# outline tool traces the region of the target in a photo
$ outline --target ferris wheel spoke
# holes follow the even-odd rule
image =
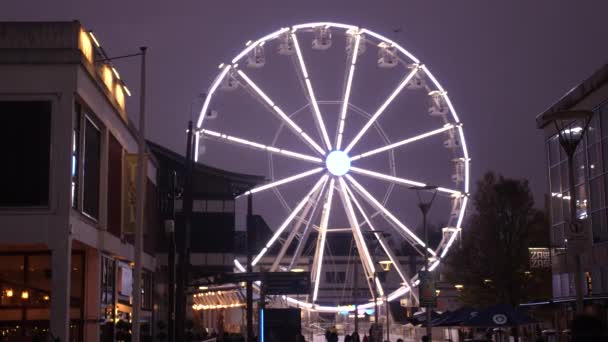
[[[249,140],[206,129],[202,129],[198,132],[206,138],[229,143],[239,146],[252,148],[296,159],[317,163],[321,163],[324,161],[320,158],[288,150],[266,145]]]
[[[267,106],[271,108],[273,113],[277,115],[279,119],[285,123],[294,133],[301,140],[314,151],[324,156],[327,152],[317,143],[279,107],[271,100],[269,96],[262,91],[242,70],[238,70],[237,73],[247,84],[263,101]]]
[[[296,221],[286,240],[284,241],[282,246],[271,267],[270,271],[273,272],[277,270],[289,247],[292,243],[297,234],[304,222],[307,215],[313,205],[316,205],[316,196],[318,192],[323,192],[324,186],[323,186],[313,194],[308,200],[303,210],[301,215],[296,216]]]
[[[281,185],[287,184],[300,179],[316,174],[324,170],[323,166],[314,169],[294,175],[257,187],[254,188],[244,193],[246,195],[252,194],[273,188],[277,187]]]
[[[456,126],[453,124],[445,124],[442,128],[430,131],[419,135],[396,142],[376,149],[365,152],[355,156],[351,157],[351,161],[353,161],[373,155],[399,147],[422,139],[436,135],[454,128]]]
[[[320,188],[323,183],[327,181],[328,175],[323,175],[315,184],[312,188],[304,197],[298,204],[287,218],[281,225],[273,235],[266,245],[254,259],[252,262],[252,266],[255,266],[279,237],[287,227],[294,219],[308,201],[315,191]]]
[[[410,186],[418,186],[423,187],[427,185],[426,183],[410,180],[403,178],[397,177],[360,168],[356,167],[351,167],[350,170],[356,173],[368,176],[372,178],[383,180],[396,184]],[[443,187],[438,187],[436,191],[447,194],[453,197],[460,197],[463,195],[460,191],[447,188]]]
[[[396,270],[403,282],[406,287],[411,287],[412,282],[403,269],[398,259],[389,247],[388,243],[385,240],[380,233],[374,234],[377,239],[380,245],[385,252],[391,262],[395,267]],[[366,214],[364,210],[347,184],[344,181],[344,186],[348,193],[352,202],[354,203],[362,217],[369,227],[371,231],[376,231],[375,227],[372,225],[371,221]],[[414,297],[418,300],[417,296]]]
[[[376,270],[370,253],[358,223],[356,215],[352,206],[352,204],[346,189],[346,185],[344,179],[340,176],[340,196],[350,225],[352,226],[354,239],[363,262],[364,268],[366,271],[368,278],[373,278],[376,283],[378,292],[377,295],[381,297],[384,296],[384,291],[380,282],[376,276]]]
[[[325,188],[328,182],[324,182],[316,198],[312,207],[312,210],[304,228],[303,232],[299,240],[295,251],[292,256],[292,259],[287,270],[291,270],[297,263],[303,251],[313,226],[313,221],[317,213],[317,209],[319,206],[325,193]]]
[[[338,150],[341,148],[346,118],[351,91],[352,83],[354,75],[360,43],[361,36],[357,31],[356,35],[354,47],[352,54],[348,71],[348,75],[346,80],[346,84],[343,97],[341,110],[340,114],[339,123],[336,136],[336,149]]]
[[[347,174],[346,176],[349,181],[354,187],[357,192],[373,207],[377,210],[381,211],[389,223],[400,230],[405,232],[407,239],[414,248],[418,245],[423,246],[421,247],[426,248],[429,253],[434,256],[436,255],[435,251],[430,248],[414,233],[405,225],[399,220],[388,210],[375,198],[359,183],[351,176]]]
[[[291,35],[301,72],[304,79],[305,84],[309,102],[313,109],[314,113],[315,122],[325,144],[328,151],[332,150],[332,146],[329,138],[325,124],[319,108],[305,63],[301,51],[295,31]]]
[[[373,124],[405,87],[415,75],[420,67],[416,65],[413,69],[397,87],[385,101],[372,116],[364,126],[357,134],[344,151],[347,153],[352,149],[361,138]]]
[[[335,183],[335,179],[331,178],[325,202],[322,210],[320,226],[317,244],[313,264],[314,271],[313,280],[314,284],[313,295],[313,302],[317,301],[323,260],[326,240],[327,228],[331,211]]]

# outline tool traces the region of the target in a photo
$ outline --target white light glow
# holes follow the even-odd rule
[[[451,124],[446,124],[444,127],[418,135],[414,137],[409,138],[387,145],[352,157],[351,160],[357,160],[366,157],[389,150],[429,137],[452,129],[455,126]]]
[[[351,162],[347,154],[342,151],[335,150],[329,153],[326,159],[326,167],[330,173],[336,176],[341,176],[347,173],[351,166]]]
[[[342,144],[343,134],[350,96],[352,83],[357,59],[361,36],[358,33],[356,36],[354,48],[352,52],[351,64],[349,70],[345,91],[342,102],[338,132],[336,144],[336,149],[340,149]]]
[[[372,259],[371,255],[365,243],[365,240],[359,226],[357,218],[354,212],[350,198],[346,189],[346,185],[343,177],[340,177],[339,180],[340,184],[341,196],[343,204],[344,205],[348,220],[353,229],[355,241],[363,262],[365,260],[365,264],[368,274],[370,277],[375,274],[375,266]],[[378,288],[379,293],[383,293],[383,288],[382,290],[381,284]]]
[[[322,155],[325,155],[325,151],[297,125],[294,121],[290,119],[288,115],[281,110],[258,86],[241,70],[238,70],[238,73],[255,92],[263,99],[266,104],[272,108],[274,112],[278,114],[280,119],[287,123],[287,124],[295,133],[303,138],[307,144]]]
[[[315,263],[316,268],[315,273],[314,283],[313,298],[313,302],[317,300],[322,266],[325,247],[326,236],[327,232],[327,227],[331,211],[335,182],[334,178],[331,178],[326,201],[323,207],[321,221],[319,229],[321,234],[319,238],[318,254]]]
[[[299,63],[305,82],[310,102],[313,108],[317,125],[321,132],[324,141],[328,150],[332,149],[331,143],[321,114],[318,105],[311,83],[307,70],[306,66],[304,62],[296,34],[292,33],[291,35],[292,39],[298,59]]]
[[[260,150],[283,155],[299,159],[313,162],[317,163],[321,163],[324,161],[320,158],[311,156],[295,152],[266,145],[244,139],[213,131],[205,129],[198,131],[206,136],[219,140],[225,140],[229,142],[237,144],[255,148]]]
[[[363,34],[367,34],[388,44],[394,47],[413,61],[414,63],[419,64],[420,62],[417,58],[398,44],[391,40],[379,34],[374,32],[367,29],[362,29],[361,32]]]
[[[325,182],[327,181],[328,176],[324,174],[317,182],[313,187],[307,194],[292,211],[286,220],[282,224],[271,238],[266,245],[253,261],[251,265],[255,265],[259,260],[267,251],[273,244],[296,216],[306,203],[314,192]]]
[[[409,82],[414,76],[418,72],[418,67],[415,67],[399,85],[391,94],[380,107],[373,115],[365,125],[359,132],[347,147],[344,151],[347,153],[350,151],[366,132],[390,104],[397,96],[401,91]]]
[[[330,27],[334,27],[346,29],[357,29],[357,27],[356,26],[338,23],[330,22],[316,22],[314,23],[310,23],[295,25],[292,28],[293,31],[304,28],[312,28],[322,26]]]
[[[231,61],[232,64],[236,63],[242,58],[246,55],[259,44],[264,43],[265,41],[273,39],[277,37],[283,33],[289,31],[289,28],[283,28],[279,30],[271,33],[259,39],[253,43],[251,43],[242,51]]]
[[[390,182],[410,186],[416,186],[423,187],[428,185],[425,183],[419,182],[397,177],[384,174],[360,168],[356,167],[349,168],[354,172],[365,175],[375,178],[390,181]],[[438,187],[437,191],[460,197],[463,194],[459,191],[442,187]]]
[[[401,264],[382,237],[381,234],[374,234],[383,249],[388,257],[391,263],[394,265],[397,272],[404,283],[409,286],[410,282],[402,268]],[[348,193],[351,199],[357,208],[359,212],[364,219],[371,231],[377,231],[367,216],[359,202],[356,198],[348,185],[344,181],[344,186]]]
[[[360,194],[367,199],[370,204],[378,210],[382,211],[385,216],[390,219],[390,221],[401,229],[413,239],[417,243],[423,247],[426,247],[426,245],[421,239],[402,223],[391,213],[383,206],[363,187],[350,175],[346,175],[347,178]],[[435,254],[433,251],[433,255]]]
[[[97,47],[99,48],[100,47],[100,43],[99,42],[96,38],[92,31],[89,31],[89,34],[92,39]]]
[[[196,127],[200,129],[202,127],[203,121],[206,115],[211,99],[213,95],[224,78],[228,73],[231,67],[229,65],[224,67],[209,89],[202,108],[198,118]]]
[[[288,177],[254,188],[249,191],[245,192],[245,195],[253,194],[259,192],[269,189],[298,180],[320,172],[324,169],[320,167]]]

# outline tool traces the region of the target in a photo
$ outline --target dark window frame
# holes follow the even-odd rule
[[[50,106],[49,110],[48,127],[49,144],[48,145],[48,169],[46,182],[47,186],[46,203],[35,205],[37,204],[11,205],[0,205],[0,210],[6,212],[29,210],[39,211],[40,210],[47,211],[52,209],[55,196],[53,194],[54,187],[53,183],[54,167],[54,162],[53,153],[54,143],[53,139],[54,133],[54,118],[57,114],[57,107],[56,98],[48,96],[0,96],[0,102],[41,102],[46,103]]]

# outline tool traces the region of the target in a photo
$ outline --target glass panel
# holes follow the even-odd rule
[[[588,205],[591,211],[594,211],[601,208],[604,208],[605,204],[604,187],[604,177],[600,176],[593,179],[590,182],[589,188],[590,192],[590,197]]]
[[[595,213],[591,214],[592,224],[591,229],[592,227],[593,241],[595,242],[599,242],[601,238],[601,233],[604,226],[605,228],[606,222],[606,218],[605,213],[602,209],[601,211],[593,212]]]
[[[72,179],[72,208],[78,208],[79,193],[78,193],[80,189],[79,184],[79,172],[80,150],[80,122],[81,118],[80,113],[80,109],[78,104],[76,104],[76,110],[74,114],[73,120],[72,143],[72,167],[71,171]]]
[[[554,165],[560,162],[560,151],[561,147],[557,138],[557,136],[553,136],[555,137],[550,138],[547,143],[549,151],[549,165],[553,166]]]
[[[589,171],[590,177],[601,174],[603,171],[602,154],[602,144],[595,144],[588,149],[588,157]]]
[[[551,185],[550,183],[551,191],[552,195],[561,193],[561,185],[560,170],[560,166],[558,165],[553,167],[550,170],[550,179]]]
[[[219,200],[211,200],[207,201],[207,212],[216,213],[222,212],[223,210],[223,201]]]
[[[0,101],[0,146],[3,146],[2,155],[3,164],[0,170],[0,207],[47,207],[49,202],[49,181],[51,134],[51,115],[52,105],[50,101]]]
[[[576,211],[577,218],[581,219],[586,217],[587,215],[587,210],[588,198],[585,184],[581,184],[576,187]]]
[[[27,284],[30,290],[29,297],[29,303],[36,305],[50,305],[51,287],[52,289],[51,280],[51,257],[48,253],[42,255],[31,255],[27,256],[28,265],[27,278]]]
[[[100,132],[94,124],[87,118],[85,126],[85,140],[84,171],[83,212],[95,219],[97,219],[99,214],[99,193],[100,171],[100,160],[101,138]]]
[[[224,201],[224,212],[231,213],[233,213],[235,210],[235,205],[234,201]]]
[[[575,184],[580,184],[584,182],[585,180],[585,153],[581,152],[580,152],[575,155],[574,160],[574,174]]]
[[[587,129],[586,135],[588,144],[590,145],[596,142],[600,141],[601,137],[600,128],[600,123],[599,116],[594,114],[591,120]]]
[[[566,190],[569,189],[569,182],[568,163],[563,161],[560,165],[560,175],[562,187],[562,190]]]
[[[562,209],[564,221],[570,218],[570,208],[569,210],[570,203],[570,199],[569,192],[564,192],[562,196]]]
[[[552,224],[556,224],[559,223],[563,221],[562,212],[562,201],[561,194],[557,194],[561,196],[559,197],[556,195],[551,197],[552,217],[551,216],[552,222]]]
[[[21,255],[4,255],[0,257],[0,283],[2,292],[2,296],[0,298],[0,305],[5,306],[20,305],[20,294],[25,281],[24,276],[24,257]]]
[[[608,102],[605,102],[601,107],[600,109],[601,113],[601,122],[602,128],[601,126],[602,133],[602,137],[608,137]]]
[[[565,243],[564,238],[565,240],[564,231],[564,224],[562,223],[552,228],[552,237],[553,241],[552,242],[555,247],[565,247]]]

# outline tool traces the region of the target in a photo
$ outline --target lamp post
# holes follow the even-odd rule
[[[145,134],[145,114],[146,92],[146,57],[147,47],[140,47],[140,52],[131,54],[113,57],[107,57],[101,47],[99,47],[104,58],[94,61],[97,63],[141,56],[140,71],[140,109],[137,141],[138,147],[137,170],[136,195],[136,215],[134,243],[134,258],[133,303],[132,330],[133,341],[139,341],[140,333],[140,322],[142,295],[142,281],[141,277],[142,273],[143,237],[144,223],[145,189],[146,169],[144,165],[146,161],[145,156],[146,151]]]
[[[374,313],[374,325],[378,326],[379,324],[377,299],[377,285],[376,281],[378,278],[378,272],[374,271],[372,280],[374,288],[373,289]],[[372,231],[366,231],[361,233],[366,234],[374,235],[377,239],[376,246],[374,252],[377,249],[380,237],[381,236],[390,236],[390,234],[380,230],[376,230]],[[384,260],[378,262],[381,266],[384,272],[390,270],[390,266],[392,262]],[[388,329],[388,310],[387,312],[387,331]]]
[[[416,191],[417,196],[419,201],[418,206],[422,213],[423,217],[423,226],[425,245],[424,252],[426,281],[429,281],[430,277],[430,270],[429,272],[430,265],[428,249],[428,239],[427,218],[428,212],[429,212],[437,193],[437,186],[431,185],[427,185],[425,186],[416,186],[410,187],[410,189]],[[432,306],[427,304],[426,309],[426,328],[428,341],[432,341],[432,333],[431,314]],[[425,201],[422,199],[421,192],[432,192],[431,200]],[[432,294],[434,297],[435,293]]]
[[[589,238],[585,236],[584,228],[576,213],[576,195],[574,173],[574,156],[578,145],[582,140],[594,113],[586,110],[578,110],[576,111],[554,111],[541,114],[537,119],[537,128],[543,129],[550,125],[556,130],[553,133],[558,135],[559,142],[563,150],[567,154],[570,203],[569,202],[570,216],[568,224],[570,232],[567,242],[568,253],[573,253],[575,260],[575,280],[576,302],[576,310],[578,314],[582,313],[584,307],[583,300],[583,296],[582,279],[583,275],[581,255],[584,250],[584,243]]]

